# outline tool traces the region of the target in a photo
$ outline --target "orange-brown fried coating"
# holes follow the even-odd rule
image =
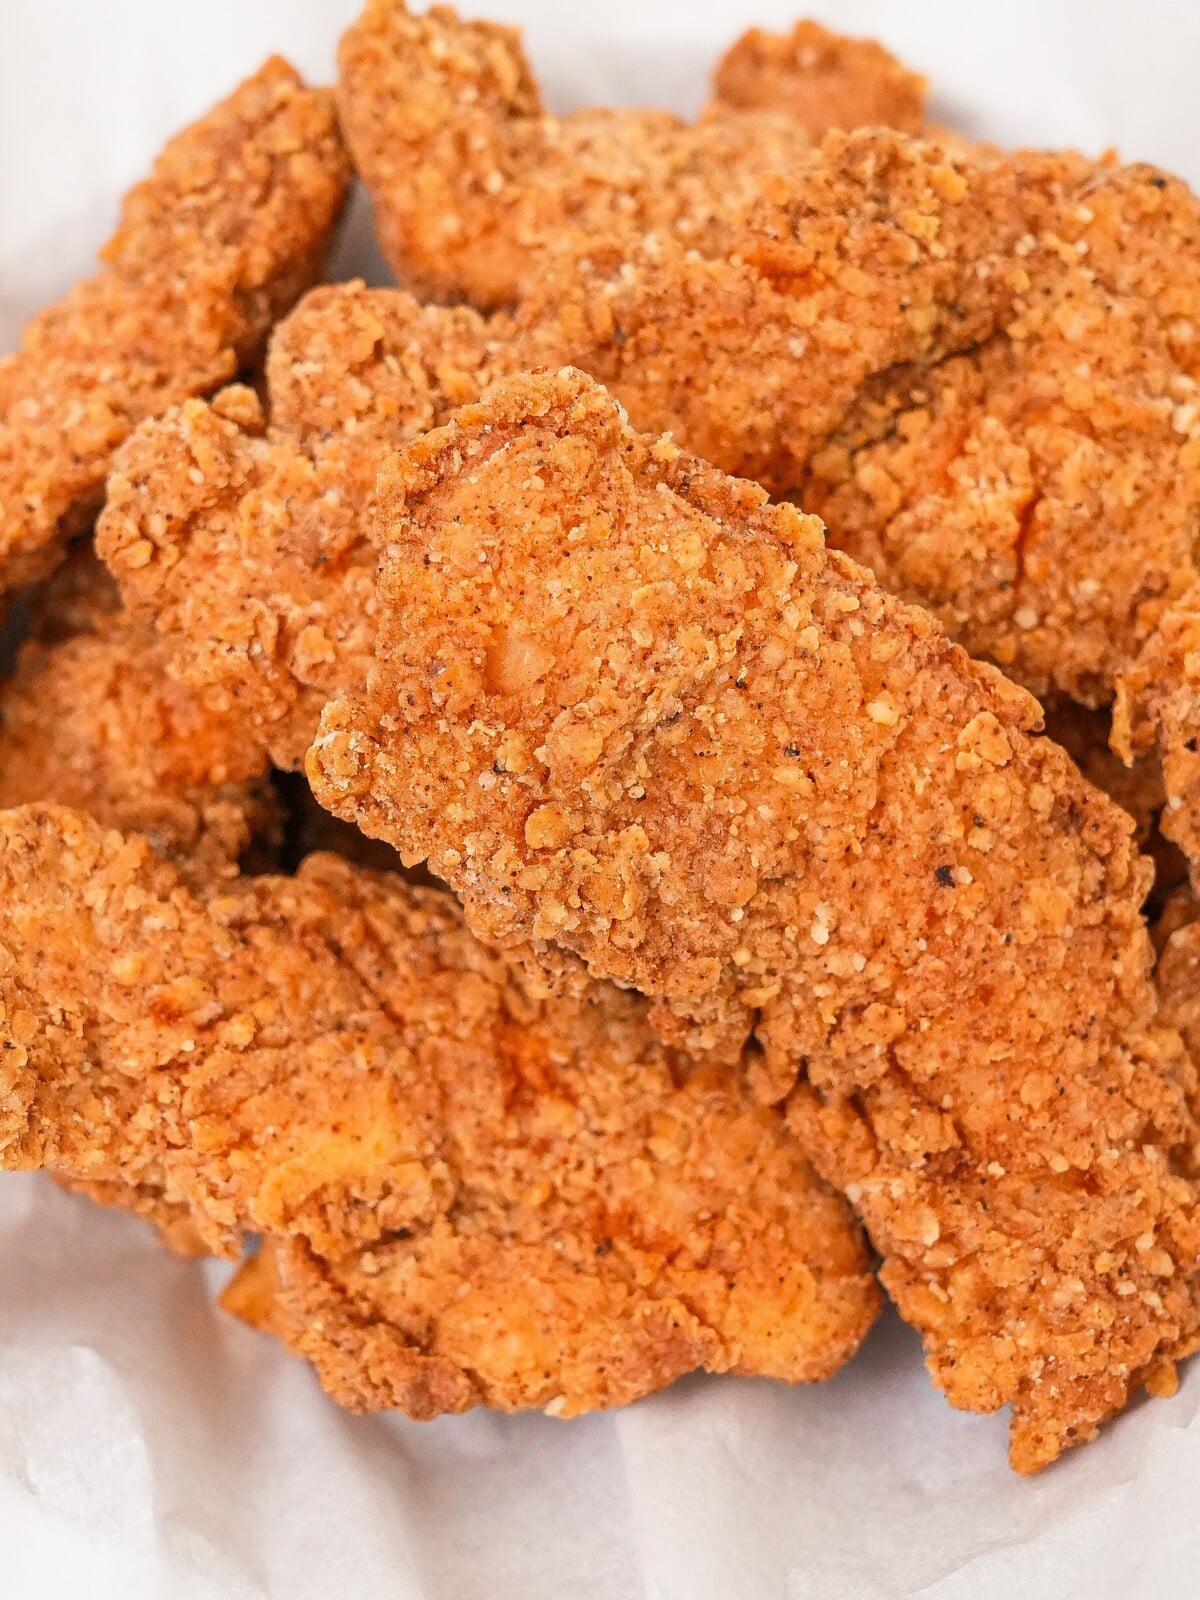
[[[102,251],[103,269],[30,323],[19,350],[0,362],[0,589],[27,583],[53,569],[64,541],[88,526],[101,501],[104,478],[113,453],[136,425],[190,395],[212,392],[260,357],[270,326],[317,278],[347,189],[348,167],[329,93],[305,89],[292,67],[275,57],[222,103],[166,145],[149,178],[127,195],[117,231]]]
[[[399,1406],[421,1417],[482,1403],[568,1413],[631,1400],[698,1366],[806,1380],[826,1376],[852,1353],[875,1315],[878,1297],[861,1239],[843,1202],[819,1183],[777,1113],[756,1105],[736,1073],[693,1070],[654,1037],[641,999],[595,984],[582,999],[532,1000],[504,961],[474,940],[449,896],[314,856],[295,877],[240,880],[199,901],[143,841],[104,831],[72,812],[42,806],[0,814],[0,1165],[44,1168],[139,1200],[156,1194],[213,1249],[236,1253],[247,1230],[267,1234],[289,1341],[312,1359],[334,1396],[355,1408]]]
[[[281,765],[295,765],[311,738],[320,708],[334,692],[361,684],[372,643],[374,550],[368,537],[376,472],[389,451],[445,419],[496,377],[524,368],[579,363],[599,375],[647,426],[667,426],[719,464],[785,488],[845,411],[867,374],[977,337],[989,327],[996,290],[977,270],[979,253],[998,235],[1019,231],[1011,185],[946,165],[939,153],[886,133],[832,140],[812,157],[784,207],[762,203],[755,265],[682,258],[683,276],[657,273],[654,256],[592,293],[592,280],[549,271],[516,318],[420,305],[405,292],[346,285],[314,291],[275,332],[269,358],[270,428],[241,391],[226,391],[211,408],[197,401],[141,428],[118,457],[98,531],[98,547],[120,581],[125,601],[171,642],[175,671],[240,706]],[[775,392],[774,407],[753,404],[758,384]],[[874,287],[868,328],[862,291]],[[712,381],[682,382],[683,367]],[[775,383],[790,372],[804,382]]]
[[[851,130],[865,126],[888,126],[913,135],[922,131],[927,86],[924,77],[909,70],[877,41],[838,35],[813,20],[799,20],[789,33],[774,33],[755,27],[743,34],[719,61],[713,77],[716,104],[740,111],[785,111],[816,141],[831,129]]]
[[[402,281],[430,297],[468,300],[484,308],[514,303],[541,259],[559,249],[572,231],[595,243],[634,242],[649,232],[719,249],[729,240],[728,221],[754,193],[762,172],[786,169],[807,146],[826,113],[863,120],[862,110],[883,106],[892,96],[860,81],[847,61],[841,87],[814,85],[811,102],[797,116],[801,79],[792,71],[751,91],[749,73],[734,66],[726,73],[730,93],[692,125],[665,111],[590,109],[559,117],[545,112],[515,29],[461,19],[447,6],[416,17],[401,0],[368,0],[364,13],[343,38],[340,51],[339,111],[356,166],[373,195],[383,251]],[[740,77],[749,94],[779,95],[780,110],[730,110]]]
[[[482,319],[472,311],[421,307],[409,295],[352,284],[315,290],[276,332],[266,365],[271,407],[269,427],[255,398],[245,388],[225,390],[211,405],[195,400],[140,428],[117,458],[97,531],[97,548],[118,579],[126,605],[160,634],[178,673],[241,716],[251,742],[264,743],[282,768],[300,765],[323,705],[336,693],[363,683],[374,639],[376,551],[368,533],[376,474],[387,454],[479,392],[493,372],[511,371],[520,362],[517,349],[491,337]]]
[[[777,494],[795,489],[872,380],[896,370],[921,369],[984,340],[1011,306],[1026,269],[1012,253],[1046,195],[1031,190],[1013,163],[977,163],[948,158],[939,148],[884,129],[850,135],[835,133],[795,162],[786,176],[768,176],[738,225],[736,252],[693,250],[674,240],[590,247],[587,255],[548,262],[530,285],[516,317],[516,332],[547,364],[574,364],[607,384],[642,428],[673,431],[679,443],[730,472],[755,478]]]
[[[42,800],[83,810],[102,825],[146,834],[157,850],[172,857],[197,882],[232,873],[253,842],[273,836],[279,823],[264,753],[245,741],[239,722],[208,707],[199,693],[166,674],[166,649],[150,630],[120,611],[97,563],[81,554],[50,584],[35,613],[34,632],[19,651],[15,675],[0,688],[0,808]]]
[[[368,537],[376,472],[389,451],[445,419],[496,377],[524,368],[578,363],[602,378],[646,426],[666,426],[721,465],[786,489],[844,413],[868,374],[979,338],[993,321],[998,286],[978,270],[981,252],[1025,226],[1009,178],[946,164],[939,152],[886,133],[830,139],[777,204],[764,200],[757,213],[755,262],[723,263],[685,255],[676,271],[660,272],[655,254],[597,287],[594,276],[548,271],[517,317],[419,305],[408,293],[353,284],[315,290],[275,332],[268,362],[270,427],[241,392],[227,391],[211,407],[195,402],[141,428],[116,460],[97,546],[118,577],[125,601],[169,642],[175,671],[237,705],[281,766],[297,764],[328,697],[362,683],[372,643],[374,549]],[[756,405],[759,387],[775,396],[773,405]],[[709,381],[684,382],[683,368]]]
[[[1171,1174],[1170,1152],[1194,1136],[1181,1087],[1179,1037],[1155,1026],[1149,943],[1139,912],[1150,874],[1131,843],[1132,822],[1087,784],[1052,741],[1028,737],[1040,714],[1028,696],[954,647],[928,615],[887,596],[860,567],[823,547],[820,523],[681,453],[669,439],[634,435],[609,396],[577,372],[510,379],[397,457],[381,481],[381,629],[367,693],[327,707],[308,765],[317,798],[436,872],[463,896],[471,926],[498,947],[553,944],[656,999],[656,1025],[695,1050],[733,1050],[753,1027],[764,1052],[758,1090],[782,1098],[825,1174],[851,1196],[883,1258],[883,1282],[925,1339],[932,1372],[955,1404],[983,1411],[1014,1404],[1013,1463],[1031,1471],[1094,1429],[1162,1359],[1188,1346],[1197,1321],[1192,1190]]]
[[[1200,860],[1200,787],[1193,745],[1200,743],[1200,656],[1194,646],[1200,591],[1192,540],[1200,514],[1200,270],[1200,207],[1185,185],[1149,167],[1098,166],[1074,155],[954,159],[891,132],[831,136],[787,173],[764,180],[762,198],[748,210],[736,254],[687,250],[671,239],[548,266],[530,289],[517,317],[524,335],[603,380],[644,427],[671,427],[680,442],[822,515],[833,542],[869,566],[888,589],[928,606],[971,652],[993,660],[1032,691],[1102,707],[1117,699],[1116,743],[1124,759],[1157,749],[1170,797],[1163,832]]]
[[[1027,281],[1003,327],[978,347],[921,370],[891,374],[867,391],[796,487],[801,502],[825,518],[837,543],[874,568],[881,582],[930,606],[973,653],[988,655],[1036,693],[1057,692],[1096,706],[1109,702],[1167,601],[1193,580],[1192,531],[1200,514],[1200,408],[1189,399],[1196,389],[1190,318],[1200,314],[1200,272],[1192,266],[1200,240],[1200,211],[1185,186],[1148,168],[1098,169],[1086,185],[1066,190],[1041,231],[1020,245]],[[1054,166],[1058,158],[1028,158],[1027,167]]]
[[[238,723],[209,710],[195,692],[166,676],[164,651],[152,635],[123,617],[108,628],[48,647],[32,640],[22,648],[15,678],[0,691],[0,807],[45,800],[84,810],[102,824],[145,833],[157,849],[173,857],[201,879],[232,870],[254,840],[275,829],[275,809],[262,752],[246,748]]]

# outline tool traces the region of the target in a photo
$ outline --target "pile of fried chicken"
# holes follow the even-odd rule
[[[634,1400],[697,1368],[812,1382],[849,1360],[889,1295],[953,1406],[1011,1413],[1011,1463],[1030,1473],[1094,1434],[1139,1388],[1164,1396],[1200,1336],[1200,937],[1200,613],[1200,204],[1182,182],[1143,164],[977,147],[926,122],[924,82],[880,48],[802,22],[787,36],[751,31],[724,56],[699,120],[630,109],[548,114],[514,30],[372,0],[342,41],[337,91],[311,90],[277,58],[171,143],[126,203],[97,273],[39,316],[0,367],[0,577],[16,649],[0,692],[0,1161],[148,1220],[172,1249],[238,1260],[224,1304],[310,1361],[336,1401],[426,1418],[480,1404],[564,1416]],[[320,282],[353,173],[367,188],[396,288]]]

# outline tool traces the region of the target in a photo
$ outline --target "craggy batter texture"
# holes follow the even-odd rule
[[[924,1337],[932,1372],[955,1404],[982,1411],[1013,1403],[1013,1464],[1027,1472],[1083,1438],[1196,1337],[1196,1237],[1191,1186],[1171,1174],[1171,1154],[1196,1136],[1181,1081],[1188,1068],[1178,1035],[1155,1026],[1150,946],[1139,912],[1151,871],[1131,845],[1132,822],[1085,782],[1057,746],[1028,736],[1040,709],[992,669],[971,662],[926,614],[887,596],[861,568],[823,546],[821,524],[680,452],[670,439],[636,435],[603,389],[574,372],[509,379],[397,457],[380,484],[381,626],[368,690],[327,707],[308,765],[315,793],[332,809],[427,864],[462,895],[472,927],[497,947],[557,947],[655,999],[655,1025],[697,1054],[733,1058],[753,1029],[763,1054],[753,1079],[766,1099],[788,1099],[788,1116],[825,1175],[850,1195],[883,1258],[883,1283]]]
[[[190,395],[213,391],[259,359],[270,325],[318,278],[350,177],[330,94],[306,89],[290,65],[275,57],[230,97],[166,145],[149,178],[127,195],[117,231],[101,253],[103,268],[31,322],[18,351],[0,361],[0,589],[22,585],[51,571],[67,538],[87,527],[100,504],[106,471],[114,451],[138,423]]]
[[[300,765],[324,704],[337,692],[363,683],[374,642],[376,551],[368,533],[377,471],[391,450],[445,419],[460,401],[476,397],[493,373],[511,372],[521,362],[518,349],[489,337],[483,320],[471,310],[425,309],[400,291],[369,291],[355,284],[315,290],[275,332],[267,362],[270,422],[249,390],[230,388],[210,404],[194,400],[139,429],[116,459],[97,533],[97,550],[110,566],[132,613],[158,632],[175,671],[241,718],[250,742],[267,747],[280,767]]]
[[[247,1231],[263,1232],[277,1273],[271,1324],[314,1364],[333,1396],[358,1409],[396,1405],[421,1418],[480,1404],[568,1413],[630,1401],[699,1366],[806,1381],[826,1376],[852,1353],[876,1314],[878,1295],[861,1238],[845,1205],[816,1179],[778,1113],[756,1105],[737,1072],[690,1067],[654,1037],[641,999],[595,983],[581,999],[534,1000],[468,932],[452,899],[323,855],[308,859],[296,878],[263,877],[212,885],[203,900],[147,845],[59,807],[31,807],[0,813],[0,1165],[44,1168],[163,1221],[185,1244],[236,1255]]]
[[[362,16],[347,32],[340,47],[339,112],[356,167],[373,196],[382,249],[402,282],[434,298],[470,300],[484,309],[515,302],[540,258],[557,250],[572,229],[599,243],[637,240],[647,232],[720,248],[727,239],[726,221],[753,193],[763,171],[784,169],[835,116],[851,126],[896,115],[906,128],[919,119],[922,85],[876,46],[843,40],[807,25],[816,56],[758,33],[737,44],[719,68],[717,99],[694,125],[664,111],[591,109],[560,117],[545,112],[516,30],[491,23],[463,21],[445,5],[414,17],[401,0],[369,0]]]
[[[558,341],[558,358],[589,372],[617,394],[639,427],[674,430],[678,442],[730,472],[754,478],[779,495],[795,488],[871,382],[881,375],[923,368],[986,338],[1014,294],[1014,247],[1027,231],[1030,213],[1046,201],[1013,162],[969,162],[948,157],[940,147],[884,129],[831,134],[817,147],[799,154],[785,174],[764,176],[730,228],[734,249],[704,250],[670,239],[596,241],[576,238],[531,281],[515,319],[522,336]]]
[[[839,35],[806,18],[795,23],[789,34],[773,33],[755,26],[738,39],[719,61],[713,77],[714,103],[735,111],[787,111],[815,142],[830,129],[852,129],[865,126],[889,126],[913,135],[923,131],[926,84],[924,77],[907,69],[876,41]]]
[[[0,687],[0,809],[43,800],[84,810],[101,825],[144,833],[161,853],[171,856],[198,885],[232,874],[255,839],[269,839],[279,828],[265,755],[244,739],[240,720],[211,710],[197,691],[167,675],[165,648],[152,632],[120,610],[110,578],[91,556],[82,551],[52,579],[37,603],[33,631],[20,650],[14,675]]]
[[[962,158],[882,130],[830,137],[783,175],[769,177],[740,225],[736,250],[686,247],[672,238],[599,249],[547,266],[518,313],[523,328],[558,323],[571,337],[563,356],[607,383],[643,427],[672,427],[680,442],[822,515],[833,542],[870,567],[887,588],[929,607],[956,638],[1039,695],[1068,696],[1093,708],[1116,702],[1115,745],[1124,759],[1157,751],[1169,792],[1163,830],[1194,859],[1200,849],[1200,787],[1192,745],[1200,738],[1199,587],[1192,542],[1200,514],[1200,397],[1197,390],[1200,310],[1200,209],[1186,185],[1148,166],[1125,167],[1042,153]]]
[[[325,698],[360,681],[373,627],[368,526],[375,471],[385,454],[516,368],[576,364],[604,381],[642,427],[669,427],[688,448],[825,514],[834,541],[871,566],[885,586],[930,606],[954,635],[1037,692],[1102,706],[1117,694],[1116,744],[1124,757],[1144,753],[1166,772],[1165,833],[1195,856],[1200,786],[1191,749],[1197,709],[1191,531],[1200,513],[1195,406],[1190,404],[1188,247],[1196,206],[1183,186],[1147,168],[1106,168],[1069,155],[966,160],[885,129],[830,137],[769,183],[743,220],[738,256],[706,256],[669,241],[592,250],[587,259],[542,265],[517,313],[483,318],[465,308],[420,307],[400,290],[322,289],[280,330],[271,361],[272,424],[267,475],[237,466],[256,452],[199,406],[139,433],[114,476],[100,541],[129,601],[172,641],[177,670],[237,695],[284,764],[295,765]]]
[[[491,380],[521,369],[578,362],[594,367],[647,423],[673,426],[723,464],[770,479],[780,429],[775,418],[760,449],[731,363],[715,370],[713,389],[688,391],[675,358],[660,368],[645,357],[662,309],[644,300],[639,332],[627,334],[633,361],[611,359],[626,337],[575,297],[572,278],[551,273],[517,318],[420,304],[405,292],[350,284],[316,290],[275,330],[267,363],[270,426],[246,392],[229,389],[210,405],[194,401],[142,426],[117,457],[97,535],[98,549],[118,578],[126,605],[157,629],[170,651],[173,670],[238,708],[280,765],[297,765],[328,697],[363,682],[373,640],[375,551],[369,537],[376,473],[389,453],[479,395]],[[841,289],[814,299],[807,316],[829,345],[811,369],[822,373],[823,393],[798,385],[795,416],[817,438],[840,416],[865,371],[969,335],[991,303],[990,290],[974,296],[964,268],[929,258],[919,291],[906,254],[877,295],[879,332],[833,354]],[[953,177],[938,154],[880,135],[811,159],[813,194],[830,215],[863,198],[881,146],[897,204],[941,208],[937,181]],[[717,299],[706,287],[686,349],[674,353],[702,372]],[[966,213],[973,237],[1005,208],[1000,197]],[[878,225],[855,248],[885,277]],[[774,345],[789,368],[795,368],[796,331],[789,325]],[[747,371],[768,370],[767,350],[762,346],[737,352]],[[667,314],[675,331],[683,327],[683,300],[673,295]],[[743,326],[741,300],[729,307],[729,328]],[[973,283],[975,249],[964,249]]]

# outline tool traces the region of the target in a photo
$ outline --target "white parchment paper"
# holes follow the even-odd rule
[[[915,1337],[888,1317],[856,1361],[827,1386],[796,1391],[752,1381],[694,1379],[622,1413],[568,1423],[474,1415],[420,1427],[396,1418],[351,1419],[325,1400],[306,1368],[214,1309],[223,1270],[175,1262],[140,1225],[61,1194],[47,1179],[0,1175],[0,1595],[5,1600],[260,1600],[758,1600],[1074,1600],[1188,1600],[1200,1594],[1200,1369],[1191,1370],[1174,1400],[1138,1405],[1101,1439],[1030,1483],[1012,1478],[1005,1463],[1005,1419],[957,1415],[928,1384]],[[0,0],[0,350],[15,341],[25,316],[79,277],[112,224],[117,200],[171,130],[196,115],[275,49],[313,76],[329,78],[337,35],[359,7],[353,0]],[[1200,185],[1200,7],[1188,0],[1014,0],[982,6],[959,0],[844,0],[808,8],[838,27],[877,34],[932,77],[937,116],[998,142],[1077,145],[1162,162]],[[600,101],[698,106],[708,67],[723,44],[752,21],[785,26],[800,0],[604,0],[604,5],[478,0],[492,14],[525,23],[535,64],[555,106]],[[361,218],[337,260],[343,275],[371,266]]]

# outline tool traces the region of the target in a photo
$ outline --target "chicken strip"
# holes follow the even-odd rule
[[[654,996],[656,1026],[695,1052],[732,1056],[753,1027],[764,1054],[754,1082],[766,1099],[782,1100],[825,1175],[850,1195],[883,1258],[883,1282],[925,1339],[931,1369],[954,1404],[983,1411],[1014,1404],[1013,1464],[1031,1471],[1093,1432],[1145,1376],[1191,1345],[1197,1321],[1195,1197],[1169,1164],[1194,1131],[1179,1082],[1180,1039],[1155,1025],[1149,942],[1139,913],[1151,870],[1131,845],[1132,821],[1087,784],[1052,741],[1029,738],[1040,708],[992,669],[969,661],[926,614],[887,596],[860,567],[824,548],[820,523],[630,427],[607,393],[576,372],[509,379],[399,456],[381,480],[381,628],[367,692],[327,707],[308,767],[322,803],[427,865],[463,896],[472,928],[500,948],[562,947],[590,969]]]
[[[225,101],[166,145],[149,178],[127,195],[118,229],[102,252],[103,269],[30,323],[19,350],[0,362],[0,589],[27,583],[52,569],[66,540],[88,526],[101,501],[103,483],[113,452],[138,422],[189,396],[213,391],[259,359],[270,326],[317,278],[347,190],[348,168],[330,95],[305,89],[289,65],[275,57]]]
[[[145,833],[157,850],[174,858],[197,881],[232,872],[253,842],[277,831],[278,815],[263,752],[246,748],[238,721],[211,711],[196,692],[167,676],[163,649],[151,634],[121,615],[105,629],[48,647],[33,640],[22,648],[15,677],[0,690],[0,806],[10,807],[41,799],[82,809],[102,824]]]
[[[339,108],[355,164],[373,196],[382,248],[400,279],[427,297],[468,300],[486,309],[515,302],[540,258],[557,250],[570,230],[593,242],[634,241],[648,233],[673,235],[690,245],[723,246],[729,217],[753,194],[762,172],[788,169],[828,113],[862,123],[891,101],[873,59],[866,75],[847,62],[828,82],[828,68],[814,64],[809,95],[803,61],[761,80],[747,44],[726,65],[723,96],[693,125],[665,111],[589,109],[558,118],[545,112],[516,30],[485,22],[465,22],[444,5],[414,17],[401,0],[368,0],[364,13],[341,40]],[[778,97],[779,110],[730,110],[738,93],[765,101]],[[862,57],[864,46],[827,37],[826,51]],[[906,123],[912,118],[908,95],[899,95]]]
[[[1123,760],[1147,753],[1164,769],[1169,801],[1163,829],[1194,862],[1200,859],[1200,670],[1196,666],[1200,587],[1192,536],[1200,516],[1200,364],[1193,330],[1200,316],[1200,207],[1185,185],[1149,167],[1097,166],[1071,154],[952,160],[892,133],[831,138],[783,177],[772,178],[748,216],[736,256],[686,251],[672,239],[547,268],[519,311],[523,330],[569,329],[561,356],[603,380],[644,427],[671,427],[682,443],[822,515],[833,542],[870,567],[888,589],[928,606],[971,652],[993,660],[1034,693],[1116,708],[1114,735]]]
[[[335,693],[363,683],[374,640],[376,551],[368,532],[377,471],[390,451],[447,417],[458,402],[476,396],[491,376],[520,366],[520,351],[491,337],[483,320],[470,310],[422,309],[409,295],[351,285],[315,290],[276,332],[267,361],[270,425],[248,389],[225,390],[211,406],[195,400],[140,428],[116,459],[97,531],[97,549],[117,577],[126,605],[161,635],[176,672],[238,713],[250,743],[268,747],[277,766],[300,766],[322,707]]]
[[[527,367],[583,364],[603,378],[647,426],[669,426],[720,464],[786,487],[798,475],[797,453],[826,437],[870,372],[981,336],[992,324],[996,288],[976,270],[986,240],[1025,226],[1006,177],[991,191],[982,177],[964,206],[969,180],[935,153],[891,135],[833,142],[809,162],[803,246],[780,242],[802,226],[790,210],[763,220],[761,242],[781,286],[765,292],[763,272],[694,260],[687,269],[725,278],[728,296],[706,275],[690,299],[670,273],[661,296],[652,270],[591,303],[575,294],[573,276],[551,273],[517,318],[420,305],[404,292],[351,285],[315,290],[276,331],[268,360],[269,430],[254,404],[228,390],[212,410],[196,401],[140,429],[116,460],[97,546],[119,579],[125,602],[173,644],[175,671],[237,703],[281,766],[297,765],[329,696],[362,683],[372,642],[374,550],[368,535],[375,475],[387,454],[474,397],[494,378]],[[746,388],[798,368],[798,328],[810,329],[814,350],[796,383],[752,421]],[[865,327],[859,285],[868,269],[875,284],[873,328]],[[713,382],[689,389],[678,372],[707,369]],[[853,344],[843,336],[848,317],[860,320]],[[817,281],[802,296],[794,283],[805,273]],[[657,364],[652,352],[661,337],[669,359]],[[925,233],[941,241],[936,251],[918,242]]]
[[[787,34],[777,34],[755,27],[741,36],[720,60],[713,75],[715,104],[739,111],[786,111],[815,142],[831,129],[851,130],[863,126],[888,126],[913,135],[923,130],[927,80],[908,69],[875,40],[840,36],[812,20],[799,20]]]
[[[728,471],[752,477],[779,495],[796,489],[873,380],[898,370],[923,369],[986,340],[1011,312],[1029,274],[1016,249],[1035,217],[1053,208],[1055,178],[1034,184],[1014,162],[971,162],[946,157],[941,148],[882,129],[850,135],[834,133],[780,176],[768,176],[736,225],[736,251],[703,252],[671,239],[574,247],[561,261],[548,261],[529,286],[514,324],[523,338],[542,350],[542,364],[573,364],[595,376],[623,401],[638,427],[673,430],[679,443]],[[1080,177],[1070,157],[1062,159],[1065,172]]]
[[[357,1408],[399,1406],[420,1417],[479,1404],[570,1413],[630,1401],[699,1366],[801,1380],[825,1377],[855,1350],[879,1302],[861,1239],[845,1205],[816,1179],[778,1113],[757,1106],[736,1073],[693,1070],[653,1036],[642,999],[596,983],[583,999],[531,999],[503,960],[474,941],[451,898],[326,857],[310,857],[296,878],[243,879],[201,902],[148,847],[58,808],[34,807],[0,814],[0,1029],[0,1162],[118,1186],[183,1207],[210,1248],[235,1254],[250,1229],[267,1234],[291,1342],[312,1359],[334,1396]]]

